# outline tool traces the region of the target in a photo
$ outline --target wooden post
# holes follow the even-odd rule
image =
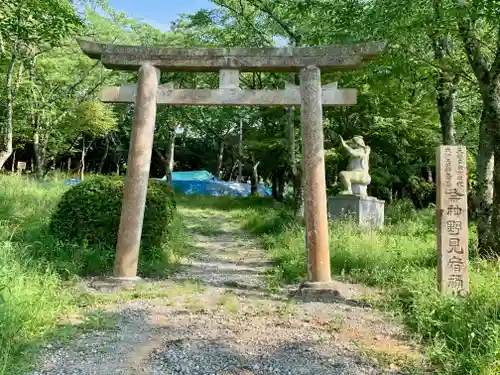
[[[444,294],[465,295],[469,293],[468,276],[468,223],[467,200],[467,179],[466,148],[462,146],[440,146],[437,151],[436,211],[437,239],[437,255],[438,259],[437,274],[438,289]]]
[[[124,192],[124,196],[119,229],[115,262],[115,277],[122,278],[136,278],[139,252],[145,207],[154,135],[154,130],[156,115],[156,103],[160,72],[150,63],[144,63],[139,70],[139,76],[133,121]]]
[[[305,207],[306,231],[308,254],[308,267],[309,283],[331,283],[328,227],[326,185],[325,176],[324,143],[322,107],[322,94],[320,69],[315,66],[308,66],[300,70],[300,83],[302,103],[301,111],[304,133],[304,159],[305,185]]]

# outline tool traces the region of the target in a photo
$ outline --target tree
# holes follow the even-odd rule
[[[500,254],[500,189],[500,133],[500,25],[498,21],[500,14],[496,2],[485,1],[487,2],[456,3],[459,11],[457,19],[459,34],[462,40],[464,51],[476,78],[482,103],[482,112],[479,133],[480,143],[477,158],[478,192],[480,205],[478,227],[478,238],[481,252],[485,255],[492,251]]]
[[[84,180],[85,164],[85,158],[88,151],[96,138],[102,138],[107,139],[108,135],[117,130],[117,119],[115,114],[109,106],[104,104],[99,101],[93,101],[87,100],[80,103],[72,115],[68,120],[68,126],[72,128],[68,131],[68,135],[74,136],[81,141],[81,154],[79,170],[80,170],[80,179]]]
[[[6,97],[6,117],[0,147],[0,170],[13,152],[13,123],[15,102],[14,75],[16,67],[20,77],[26,62],[33,61],[40,52],[61,44],[68,37],[81,30],[82,23],[71,3],[65,0],[42,0],[28,1],[7,0],[2,6],[0,13],[0,52],[2,59],[9,60],[5,85]]]

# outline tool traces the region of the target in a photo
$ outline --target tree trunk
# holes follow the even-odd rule
[[[389,190],[388,197],[389,204],[390,202],[391,204],[394,200],[393,195],[394,195],[394,191],[392,185]]]
[[[441,35],[438,30],[431,38],[434,48],[434,56],[437,62],[440,67],[436,83],[436,102],[441,125],[442,141],[444,145],[455,145],[455,136],[454,119],[453,115],[455,102],[455,93],[458,87],[460,81],[460,77],[457,73],[454,77],[447,70],[448,66],[445,58],[447,54],[450,41],[448,35]],[[442,13],[443,11],[441,1],[434,0],[434,11],[436,19],[436,25],[440,25],[442,21]]]
[[[15,171],[16,155],[16,151],[14,150],[12,155],[12,159],[11,172],[14,173]]]
[[[233,181],[233,175],[235,171],[239,164],[239,162],[237,159],[233,166],[231,170],[230,176],[229,177],[229,181]]]
[[[491,212],[493,201],[493,183],[494,161],[494,143],[490,131],[492,124],[487,121],[486,109],[483,109],[481,120],[479,135],[479,144],[478,153],[476,157],[477,185],[476,201],[477,209],[477,220],[478,244],[481,251],[487,251],[490,246]]]
[[[258,171],[257,169],[260,162],[256,162],[252,167],[251,187],[251,196],[258,195],[258,181],[259,183],[258,176]]]
[[[296,179],[294,181],[294,208],[295,216],[298,217],[305,218],[306,206],[305,208],[306,202],[304,198],[305,185],[304,162],[304,128],[302,123],[301,126],[301,136],[302,140],[301,145],[301,155],[300,164],[298,168]],[[306,246],[308,246],[307,243],[307,233],[306,236]]]
[[[168,146],[167,148],[165,157],[166,161],[166,175],[169,182],[172,183],[172,174],[174,170],[175,152],[175,142],[176,134],[174,130],[173,129],[170,133]]]
[[[496,252],[500,251],[500,222],[499,218],[500,202],[500,176],[492,173],[500,171],[500,150],[498,150],[500,143],[500,92],[499,88],[500,80],[500,43],[497,43],[497,50],[490,68],[486,62],[487,58],[482,51],[482,44],[475,30],[477,19],[471,17],[466,11],[459,19],[458,29],[461,36],[465,52],[471,67],[476,77],[481,94],[483,108],[479,133],[479,147],[476,162],[478,186],[477,191],[478,222],[477,229],[479,252],[482,256],[490,254],[492,248]],[[497,27],[497,38],[500,38],[500,27]],[[495,158],[497,159],[497,166],[493,166]]]
[[[454,118],[453,114],[455,102],[454,94],[454,90],[445,86],[452,85],[452,82],[447,82],[444,77],[444,73],[440,71],[437,86],[437,96],[436,101],[440,120],[442,136],[442,143],[445,145],[452,145],[456,144],[455,137]]]
[[[276,173],[272,175],[272,195],[275,200],[278,200],[278,177]]]
[[[426,167],[427,177],[427,181],[430,183],[434,183],[434,180],[431,166],[427,165]]]
[[[482,96],[483,98],[483,114],[481,119],[480,142],[477,160],[478,188],[479,207],[478,214],[478,227],[477,225],[479,249],[481,255],[486,256],[490,256],[492,251],[500,255],[500,163],[494,160],[500,161],[500,82],[493,82]]]
[[[68,157],[67,166],[67,172],[70,173],[71,171],[72,164],[72,160],[71,156]]]
[[[40,141],[40,137],[38,121],[35,119],[36,124],[35,125],[33,139],[34,143],[33,144],[34,148],[35,162],[35,177],[42,180],[45,175],[45,148]]]
[[[295,107],[287,108],[287,113],[285,134],[287,135],[287,141],[290,170],[292,178],[294,209],[295,215],[300,216],[303,199],[303,183],[302,179],[301,168],[297,167],[296,152],[295,122]],[[288,82],[294,85],[298,84],[298,74],[294,73],[290,73],[288,76]]]
[[[240,119],[240,123],[239,140],[239,155],[240,161],[238,167],[238,175],[237,182],[241,183],[242,181],[243,167],[243,161],[242,163],[243,157],[243,123],[242,119]]]
[[[278,186],[277,191],[278,201],[283,201],[284,197],[285,180],[284,176],[285,177],[283,173],[278,176]]]
[[[222,170],[224,154],[224,143],[225,142],[221,141],[217,158],[216,173],[216,177],[220,179]]]
[[[100,162],[98,169],[98,174],[102,174],[102,171],[104,167],[106,159],[108,155],[109,151],[109,140],[107,136],[105,138],[105,150]]]
[[[17,50],[16,43],[14,43],[12,56],[8,66],[7,73],[7,77],[6,84],[7,88],[6,113],[6,127],[1,144],[0,155],[0,170],[2,169],[5,163],[11,155],[13,151],[13,119],[14,97],[13,93],[14,91],[13,82],[13,78],[15,65],[17,58]]]
[[[35,90],[35,73],[36,65],[35,67],[36,58],[34,57],[30,61],[29,70],[29,74],[32,85],[31,112],[31,121],[33,132],[33,141],[35,161],[35,177],[38,179],[44,179],[46,168],[45,166],[46,162],[45,158],[46,156],[46,140],[44,141],[41,136],[41,117],[37,107],[38,100],[37,99],[37,94]]]
[[[86,152],[85,143],[85,137],[83,137],[82,142],[82,146],[80,164],[80,180],[82,181],[84,180],[85,164],[85,156]]]

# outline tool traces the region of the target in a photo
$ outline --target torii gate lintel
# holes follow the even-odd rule
[[[351,70],[360,65],[363,61],[375,59],[385,48],[385,43],[377,42],[361,43],[348,46],[281,47],[247,48],[163,48],[104,44],[78,39],[78,43],[82,51],[88,56],[94,59],[99,59],[106,68],[120,70],[138,70],[143,63],[150,62],[161,71],[170,72],[178,71],[189,72],[217,72],[223,69],[234,69],[244,72],[298,72],[304,67],[310,65],[318,66],[323,72],[342,71]]]

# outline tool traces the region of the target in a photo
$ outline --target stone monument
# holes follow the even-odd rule
[[[383,227],[384,223],[384,206],[385,202],[374,197],[367,196],[367,188],[371,181],[369,173],[369,165],[370,147],[365,144],[362,136],[356,136],[347,142],[340,136],[340,140],[344,150],[348,152],[349,156],[349,163],[348,170],[340,172],[339,178],[343,189],[340,195],[328,198],[328,215],[330,219],[349,218],[353,219],[360,227],[377,228]]]
[[[442,293],[462,296],[469,294],[468,255],[468,220],[467,197],[468,186],[467,179],[466,146],[454,145],[445,145],[437,148],[436,209],[437,243],[437,274],[438,288]]]
[[[23,173],[24,170],[25,172],[27,165],[27,163],[25,162],[17,162],[17,171],[19,174]]]

